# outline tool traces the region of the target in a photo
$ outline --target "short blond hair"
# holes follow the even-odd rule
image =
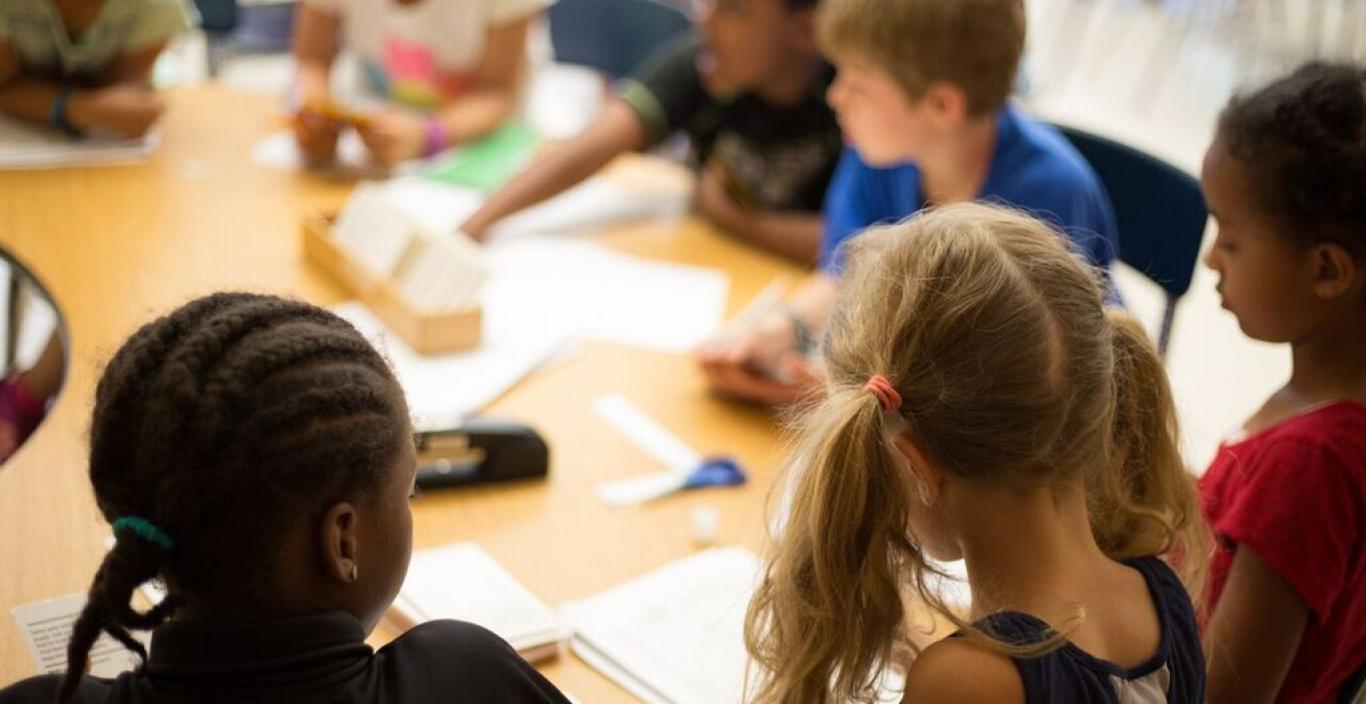
[[[1000,110],[1010,93],[1025,46],[1026,24],[1023,0],[825,0],[821,6],[817,36],[824,51],[833,57],[857,57],[871,62],[886,72],[913,99],[923,95],[931,83],[943,81],[958,86],[966,95],[969,115],[978,116]]]

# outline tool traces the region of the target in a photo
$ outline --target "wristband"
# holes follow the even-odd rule
[[[446,131],[439,117],[432,117],[427,122],[425,144],[423,154],[424,157],[430,157],[440,153],[446,148]]]
[[[70,137],[79,137],[83,134],[68,121],[66,113],[69,100],[73,92],[72,88],[68,86],[63,86],[54,99],[48,114],[48,123],[61,130]]]
[[[793,328],[794,344],[798,352],[804,355],[810,355],[815,349],[816,343],[807,324],[800,313],[791,306],[785,303],[780,303],[781,309]]]

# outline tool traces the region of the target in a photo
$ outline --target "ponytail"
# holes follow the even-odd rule
[[[786,471],[791,500],[781,538],[771,549],[765,574],[749,605],[745,625],[746,648],[763,675],[756,694],[744,700],[770,704],[816,704],[878,701],[881,673],[909,662],[921,649],[911,640],[905,604],[907,596],[954,625],[963,639],[1008,657],[1032,658],[1060,647],[1082,619],[1077,612],[1040,640],[1022,643],[995,634],[991,626],[972,623],[946,604],[939,590],[943,579],[953,579],[930,561],[910,531],[908,510],[912,494],[905,475],[895,459],[889,438],[905,424],[899,416],[886,415],[875,393],[856,387],[836,390],[802,421],[803,442]]]
[[[74,623],[67,651],[67,669],[62,679],[55,704],[64,704],[74,696],[85,670],[90,651],[101,634],[106,633],[137,654],[145,665],[147,655],[144,646],[130,634],[129,630],[150,630],[163,623],[178,604],[174,597],[168,597],[145,613],[136,612],[131,605],[133,593],[138,587],[156,577],[165,563],[167,551],[137,536],[125,534],[119,536],[114,546],[105,556],[93,579],[85,606]]]
[[[1107,311],[1114,356],[1115,403],[1111,461],[1098,472],[1092,473],[1088,494],[1093,532],[1100,547],[1115,560],[1162,554],[1178,562],[1188,588],[1194,593],[1203,585],[1201,570],[1207,540],[1197,507],[1194,479],[1187,471],[1180,455],[1176,413],[1169,384],[1159,355],[1139,323],[1126,312],[1111,309]]]
[[[793,493],[783,539],[776,547],[746,617],[746,643],[749,653],[765,673],[781,673],[764,679],[753,701],[791,703],[826,702],[833,692],[841,700],[869,701],[876,697],[876,677],[893,659],[898,646],[907,644],[900,578],[904,556],[914,553],[906,523],[907,490],[889,450],[883,428],[884,414],[877,396],[855,387],[834,390],[803,422],[804,442],[788,472]]]

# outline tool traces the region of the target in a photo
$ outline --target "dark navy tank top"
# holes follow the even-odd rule
[[[1040,657],[1015,659],[1014,663],[1023,682],[1026,702],[1032,704],[1051,702],[1070,704],[1201,704],[1204,700],[1205,664],[1193,607],[1185,588],[1173,571],[1161,559],[1149,557],[1124,562],[1143,575],[1159,617],[1161,632],[1158,650],[1149,660],[1131,669],[1094,657],[1070,642]],[[1003,641],[1019,644],[1035,643],[1046,639],[1052,632],[1046,623],[1030,615],[1017,612],[1000,612],[980,621],[976,624]]]

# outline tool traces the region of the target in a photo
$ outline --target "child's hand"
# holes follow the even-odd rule
[[[139,137],[146,134],[165,110],[165,101],[156,93],[145,87],[128,83],[121,83],[101,88],[79,92],[72,95],[67,107],[68,123],[82,131],[106,130],[123,137]]]
[[[755,401],[769,405],[789,404],[819,391],[823,380],[818,369],[796,348],[795,337],[790,325],[782,314],[767,318],[751,330],[711,340],[699,347],[695,354],[711,389],[720,395]]]
[[[748,211],[732,194],[727,185],[727,178],[724,170],[716,160],[711,160],[702,172],[699,178],[695,196],[695,208],[700,215],[711,223],[734,233],[744,233],[748,228]]]
[[[426,140],[426,124],[423,120],[408,113],[396,110],[386,110],[375,114],[364,124],[358,126],[357,131],[375,161],[382,166],[391,167],[402,161],[419,157],[423,153]]]
[[[330,163],[334,158],[339,137],[343,125],[337,121],[326,117],[305,107],[295,117],[292,123],[295,139],[307,163],[312,166]]]

